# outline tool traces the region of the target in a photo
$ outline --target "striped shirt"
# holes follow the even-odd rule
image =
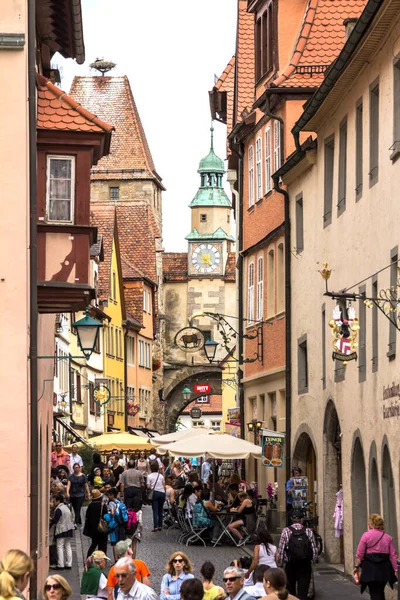
[[[294,523],[289,527],[285,527],[282,532],[279,544],[278,553],[278,558],[277,562],[278,566],[282,566],[286,562],[288,561],[288,557],[287,552],[289,544],[289,539],[292,533],[291,528],[298,530],[302,529],[303,525],[300,523]],[[311,529],[305,528],[306,535],[307,535],[310,541],[312,552],[312,562],[316,561],[318,557],[318,551],[315,540],[314,535]]]

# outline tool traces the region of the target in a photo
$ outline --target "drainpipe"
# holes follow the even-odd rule
[[[278,193],[284,195],[284,220],[285,242],[285,362],[286,366],[285,371],[285,418],[286,440],[286,480],[290,479],[291,451],[291,390],[292,386],[291,353],[291,256],[290,250],[291,246],[290,218],[289,207],[289,193],[279,185],[279,176],[273,173],[272,177],[274,182],[274,190]]]
[[[124,405],[125,427],[125,431],[128,431],[128,423],[127,402],[127,397],[128,399],[127,390],[127,381],[128,377],[127,360],[127,342],[129,327],[128,323],[125,323],[124,342],[124,384],[125,382],[124,389],[124,400],[125,398]]]
[[[38,547],[38,514],[42,507],[38,507],[38,462],[42,459],[38,452],[38,374],[37,370],[38,362],[38,350],[37,346],[38,338],[37,268],[37,214],[36,181],[36,156],[37,152],[36,125],[37,116],[36,111],[36,37],[35,0],[28,0],[27,14],[28,52],[28,105],[29,127],[29,261],[30,293],[30,312],[29,316],[30,338],[29,356],[30,360],[30,494],[30,533],[30,555],[34,562],[34,567],[30,579],[30,599],[35,600],[37,596],[37,569]]]

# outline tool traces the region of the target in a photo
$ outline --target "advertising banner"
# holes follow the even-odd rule
[[[261,461],[264,466],[275,468],[282,468],[284,465],[284,442],[285,438],[284,434],[267,430],[263,430],[262,435],[262,457]]]

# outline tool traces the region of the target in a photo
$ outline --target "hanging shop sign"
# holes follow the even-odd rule
[[[194,393],[207,394],[209,394],[211,391],[211,385],[209,384],[195,384],[194,387]]]
[[[303,508],[308,498],[308,478],[304,476],[305,477],[290,478],[290,488],[292,492],[292,508]]]
[[[174,342],[179,349],[190,353],[199,351],[203,348],[205,341],[203,332],[197,328],[193,327],[186,327],[177,332],[175,337]]]
[[[345,305],[337,303],[333,311],[333,319],[328,323],[332,330],[333,342],[333,348],[332,359],[341,361],[345,366],[349,360],[357,360],[357,340],[359,325],[355,310],[350,301],[347,301]]]
[[[200,419],[202,416],[202,412],[200,408],[195,407],[190,410],[190,417],[193,419]]]
[[[100,380],[96,380],[96,384],[93,389],[93,400],[101,406],[106,405],[111,398],[111,393],[109,388]]]
[[[393,382],[392,384],[387,386],[388,387],[383,386],[383,419],[393,418],[400,417],[400,384],[396,384]]]
[[[265,467],[282,468],[284,464],[284,442],[285,438],[284,434],[270,431],[268,430],[262,430],[262,457],[261,462]]]
[[[227,414],[228,420],[225,424],[225,432],[229,435],[239,438],[241,437],[240,414],[240,408],[236,407],[227,409]]]

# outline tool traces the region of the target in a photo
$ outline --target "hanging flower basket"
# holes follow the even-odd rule
[[[159,360],[153,360],[152,366],[152,370],[154,371],[158,370],[161,366],[161,361]]]
[[[135,416],[139,411],[139,405],[132,402],[133,401],[128,401],[127,404],[127,412],[129,416]]]

